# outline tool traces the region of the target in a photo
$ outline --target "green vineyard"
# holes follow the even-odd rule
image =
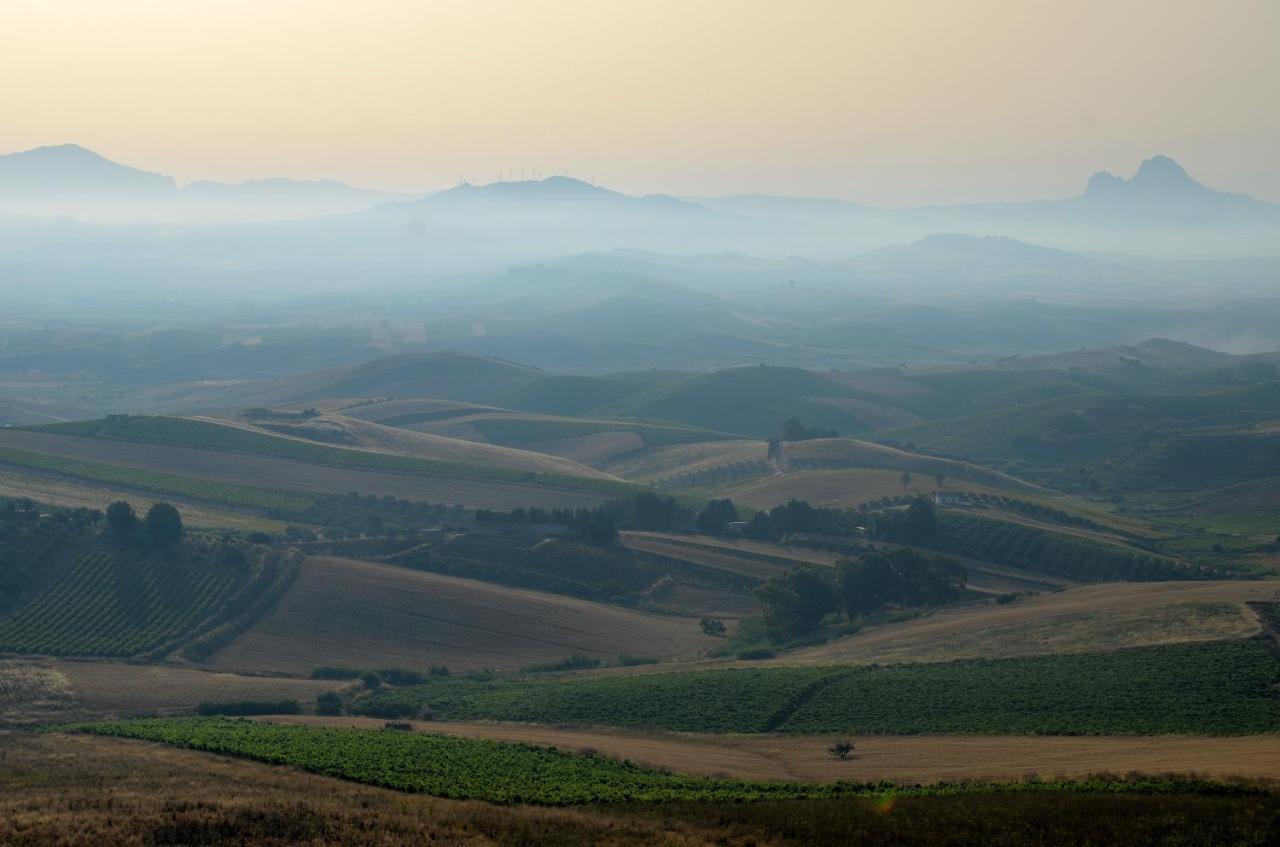
[[[1209,784],[1163,778],[1097,779],[1075,782],[1051,782],[943,784],[928,787],[848,782],[821,783],[756,781],[683,775],[591,754],[580,754],[529,745],[404,731],[306,727],[221,718],[178,718],[110,722],[67,727],[71,731],[144,740],[296,767],[316,773],[394,789],[451,798],[547,805],[623,802],[716,801],[730,802],[894,795],[926,795],[1034,791],[1186,793],[1215,789]]]
[[[488,720],[588,726],[640,727],[694,732],[795,733],[1122,735],[1141,734],[1245,735],[1280,731],[1280,664],[1259,639],[1135,648],[1108,652],[924,664],[842,667],[742,668],[620,676],[475,680],[455,677],[382,692],[353,706],[356,712],[383,717],[431,716],[443,720]]]
[[[114,554],[103,549],[82,553],[69,572],[12,616],[0,621],[0,651],[65,656],[133,656],[157,647],[185,633],[215,612],[236,584],[232,577],[165,559]]]
[[[1182,566],[1164,557],[1127,550],[1116,545],[1095,542],[1011,522],[946,511],[939,516],[942,532],[940,540],[931,546],[943,551],[1012,567],[1056,575],[1083,582],[1180,580],[1187,579],[1226,578],[1227,574],[1192,566]]]

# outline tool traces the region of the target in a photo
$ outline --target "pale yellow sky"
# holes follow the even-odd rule
[[[1077,193],[1090,173],[1101,168],[1129,174],[1146,155],[1168,153],[1208,184],[1280,201],[1280,0],[889,0],[873,2],[822,0],[507,0],[359,0],[0,0],[0,152],[75,141],[116,160],[187,179],[330,176],[360,185],[417,191],[447,186],[462,176],[486,183],[503,171],[564,172],[634,193],[711,194],[755,191],[833,196],[885,205],[1063,196]]]

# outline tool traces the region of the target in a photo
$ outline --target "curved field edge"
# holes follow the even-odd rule
[[[1016,783],[938,783],[929,787],[847,782],[821,783],[754,781],[687,776],[594,755],[565,752],[551,747],[392,730],[311,727],[217,718],[171,718],[79,724],[53,729],[146,741],[300,768],[307,771],[393,789],[456,799],[475,799],[499,804],[574,805],[592,803],[693,801],[742,801],[1059,791],[1090,793],[1231,794],[1260,793],[1261,789],[1196,779],[1168,777],[1098,778],[1075,781],[1028,781]]]
[[[323,445],[299,439],[271,435],[244,427],[183,418],[159,417],[131,417],[120,420],[109,419],[32,427],[31,431],[70,436],[100,438],[150,445],[193,448],[268,457],[354,470],[385,471],[436,477],[501,482],[516,482],[608,494],[626,494],[638,490],[635,485],[587,476],[527,471]]]
[[[384,693],[353,704],[354,712],[382,716],[422,716],[450,720],[495,720],[547,724],[649,728],[692,732],[910,734],[1152,735],[1246,735],[1280,732],[1280,663],[1260,639],[1136,648],[1099,653],[876,666],[739,668],[643,674],[479,681],[455,678]]]
[[[316,497],[308,494],[201,479],[65,457],[0,446],[0,464],[11,465],[83,480],[162,494],[170,494],[242,508],[258,509],[273,513],[291,514],[301,512],[315,503]]]

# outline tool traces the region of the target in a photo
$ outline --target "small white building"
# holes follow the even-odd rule
[[[938,491],[933,494],[932,498],[935,505],[946,506],[966,505],[970,502],[967,494],[963,492],[949,491]]]

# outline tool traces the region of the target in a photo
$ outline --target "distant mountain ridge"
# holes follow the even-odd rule
[[[185,222],[212,222],[293,218],[357,211],[379,204],[407,198],[412,195],[354,188],[336,180],[298,180],[279,177],[233,183],[199,180],[180,187],[173,177],[120,164],[80,145],[63,143],[0,156],[0,212],[83,217],[89,220],[131,218]]]
[[[0,214],[56,215],[112,223],[138,221],[188,226],[184,236],[162,244],[126,245],[151,262],[218,268],[219,273],[262,273],[393,278],[427,268],[442,276],[584,253],[628,249],[671,254],[720,254],[738,252],[774,259],[793,257],[833,261],[934,235],[998,236],[1074,252],[1106,252],[1182,258],[1233,257],[1271,254],[1280,240],[1280,206],[1201,185],[1169,156],[1152,156],[1128,180],[1103,171],[1093,176],[1081,195],[1055,200],[880,209],[838,200],[750,195],[692,200],[664,194],[634,196],[565,176],[474,185],[467,183],[418,197],[354,188],[333,180],[263,179],[234,184],[198,181],[179,188],[170,177],[119,165],[75,144],[0,156]],[[92,260],[101,266],[124,261],[130,250],[112,249]],[[194,224],[235,224],[208,237]],[[134,235],[99,234],[98,245]],[[287,226],[255,230],[255,223],[288,222]],[[20,247],[41,240],[13,239]]]

